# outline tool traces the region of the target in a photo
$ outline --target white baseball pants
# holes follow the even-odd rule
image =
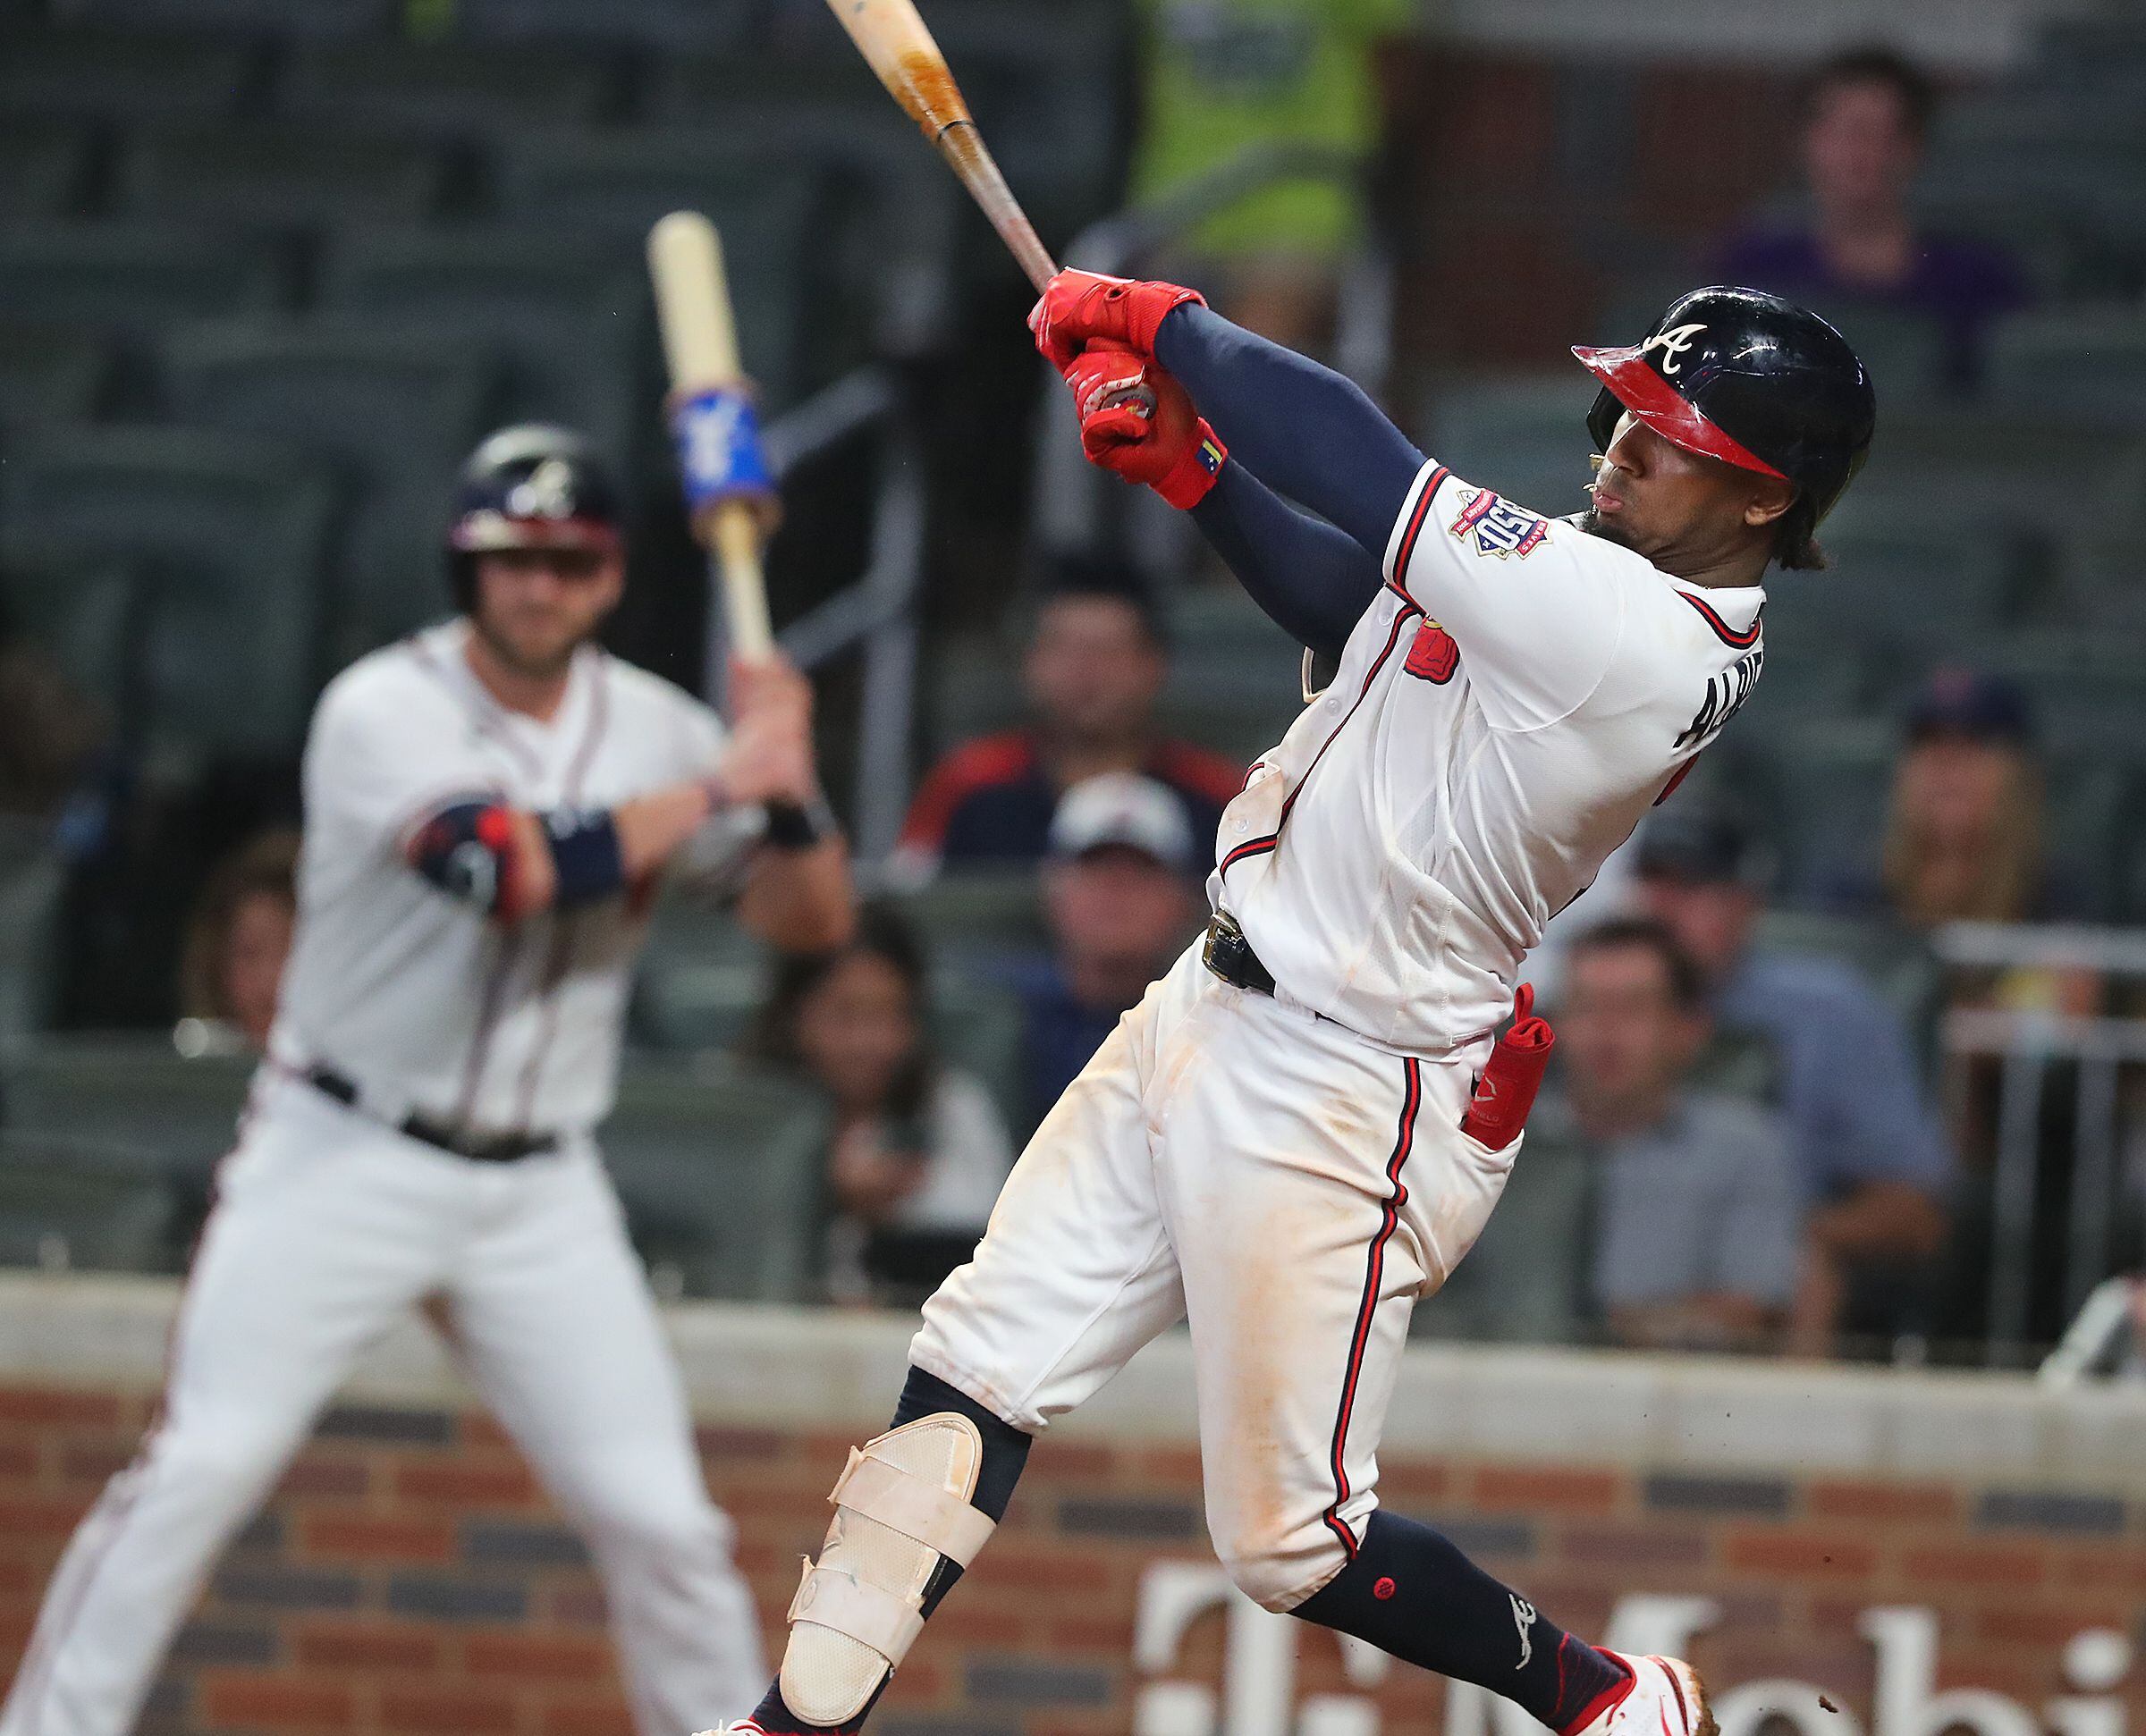
[[[1293,1003],[1227,985],[1205,969],[1195,947],[1129,1013],[1043,1123],[1011,1175],[973,1262],[954,1273],[926,1306],[911,1359],[1021,1428],[1037,1432],[1100,1388],[1143,1344],[1183,1317],[1191,1330],[1208,1526],[1217,1553],[1242,1589],[1271,1610],[1295,1608],[1352,1559],[1376,1501],[1376,1449],[1415,1300],[1441,1285],[1481,1234],[1519,1146],[1492,1153],[1458,1128],[1489,1039],[1435,1060],[1387,1051]]]
[[[472,1163],[406,1138],[291,1080],[264,1083],[219,1189],[180,1312],[162,1415],[134,1464],[112,1481],[64,1554],[0,1721],[0,1736],[119,1736],[133,1723],[167,1645],[218,1554],[260,1504],[361,1352],[423,1298],[436,1294],[449,1305],[458,1351],[488,1403],[590,1546],[604,1582],[637,1727],[646,1736],[676,1736],[753,1706],[766,1679],[755,1605],[731,1560],[731,1528],[705,1491],[680,1378],[599,1157],[588,1143],[506,1166]]]

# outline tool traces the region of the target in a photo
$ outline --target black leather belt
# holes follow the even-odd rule
[[[1218,912],[1210,922],[1203,950],[1203,962],[1216,975],[1237,988],[1272,996],[1277,989],[1274,978],[1259,959],[1237,922],[1226,914]]]
[[[452,1127],[415,1111],[393,1126],[406,1136],[469,1160],[484,1163],[511,1163],[556,1150],[562,1142],[557,1134],[524,1132],[480,1134]],[[359,1088],[353,1081],[325,1066],[315,1066],[300,1075],[315,1089],[345,1106],[364,1112]]]

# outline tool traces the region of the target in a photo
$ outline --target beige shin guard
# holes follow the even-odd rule
[[[779,1679],[782,1699],[790,1711],[813,1724],[839,1725],[858,1715],[905,1656],[923,1627],[923,1596],[942,1556],[967,1567],[995,1528],[993,1521],[969,1504],[980,1471],[983,1447],[976,1424],[960,1414],[943,1412],[905,1425],[854,1451],[830,1498],[837,1510],[816,1564],[808,1562],[788,1617],[792,1627]]]

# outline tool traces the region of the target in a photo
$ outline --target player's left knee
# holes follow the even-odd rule
[[[1210,1521],[1219,1559],[1237,1588],[1263,1608],[1275,1614],[1289,1614],[1332,1577],[1348,1558],[1338,1539],[1322,1525],[1217,1528]]]

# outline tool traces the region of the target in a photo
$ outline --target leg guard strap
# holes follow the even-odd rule
[[[787,1614],[790,1622],[806,1622],[843,1634],[871,1648],[891,1667],[906,1656],[925,1625],[919,1600],[913,1600],[852,1575],[807,1563],[804,1566],[799,1587]]]
[[[864,1515],[966,1567],[970,1566],[996,1528],[993,1520],[936,1481],[927,1480],[865,1450],[851,1449],[848,1466],[829,1498],[832,1505]]]

